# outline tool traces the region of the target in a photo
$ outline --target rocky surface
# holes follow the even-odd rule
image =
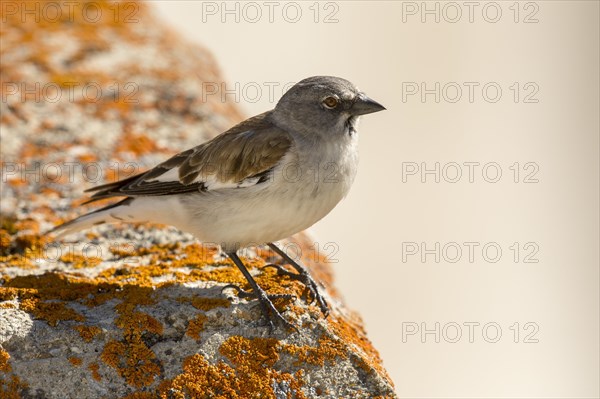
[[[206,85],[222,82],[213,59],[206,50],[189,44],[165,28],[144,3],[95,1],[87,3],[55,2],[63,8],[59,18],[39,2],[13,2],[14,8],[3,8],[1,67],[2,71],[1,134],[2,173],[0,247],[0,398],[354,398],[395,397],[392,384],[357,315],[346,308],[333,287],[330,269],[321,257],[311,252],[309,239],[302,234],[287,242],[325,285],[333,313],[325,320],[316,306],[303,300],[303,285],[262,266],[278,259],[266,248],[251,248],[242,254],[259,283],[271,293],[294,293],[297,299],[279,299],[276,304],[286,317],[300,327],[298,331],[268,330],[255,300],[239,299],[234,289],[222,289],[229,283],[249,288],[236,268],[212,246],[203,244],[171,227],[151,225],[107,225],[68,237],[68,242],[53,243],[43,233],[58,224],[93,208],[77,206],[84,200],[82,189],[136,173],[218,133],[241,119],[237,109],[215,97],[205,96]],[[91,6],[101,10],[100,18],[93,17]],[[23,14],[25,3],[34,14]]]

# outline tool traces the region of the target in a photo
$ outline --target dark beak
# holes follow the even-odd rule
[[[387,109],[380,104],[366,96],[364,93],[360,93],[356,101],[350,109],[351,114],[356,116],[363,115],[380,111]]]

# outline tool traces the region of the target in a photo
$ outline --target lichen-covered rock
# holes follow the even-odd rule
[[[69,242],[53,243],[42,233],[88,209],[80,206],[83,189],[138,172],[229,127],[241,118],[235,108],[203,93],[203,83],[221,81],[213,59],[206,51],[181,40],[161,25],[142,2],[93,2],[88,3],[54,2],[63,8],[61,19],[42,14],[44,2],[13,2],[17,8],[3,8],[1,133],[2,174],[0,244],[0,397],[5,398],[356,398],[395,397],[393,387],[356,314],[346,309],[335,291],[329,267],[311,250],[307,237],[301,234],[288,242],[326,287],[333,313],[324,320],[318,307],[303,300],[304,286],[263,266],[278,259],[264,247],[253,248],[242,253],[251,272],[269,293],[295,293],[296,299],[278,299],[275,304],[299,331],[268,330],[255,300],[239,299],[228,283],[250,288],[232,263],[210,244],[203,244],[171,227],[151,225],[122,226],[108,225],[68,237]],[[92,3],[102,11],[99,20],[85,19],[79,11]],[[39,6],[39,19],[18,7],[35,10]]]

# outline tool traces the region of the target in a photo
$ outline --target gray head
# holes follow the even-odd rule
[[[370,113],[380,111],[385,109],[382,105],[372,100],[362,93],[350,82],[341,78],[329,76],[316,76],[302,80],[288,90],[280,100],[273,111],[273,119],[279,126],[288,130],[309,135],[317,134],[334,136],[341,134],[353,133],[359,116]]]

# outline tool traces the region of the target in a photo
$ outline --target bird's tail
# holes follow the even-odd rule
[[[74,233],[102,224],[109,222],[116,222],[114,216],[111,216],[111,210],[119,206],[128,204],[133,198],[127,198],[123,200],[78,217],[75,219],[55,227],[47,233],[53,236],[55,241],[67,235]]]

